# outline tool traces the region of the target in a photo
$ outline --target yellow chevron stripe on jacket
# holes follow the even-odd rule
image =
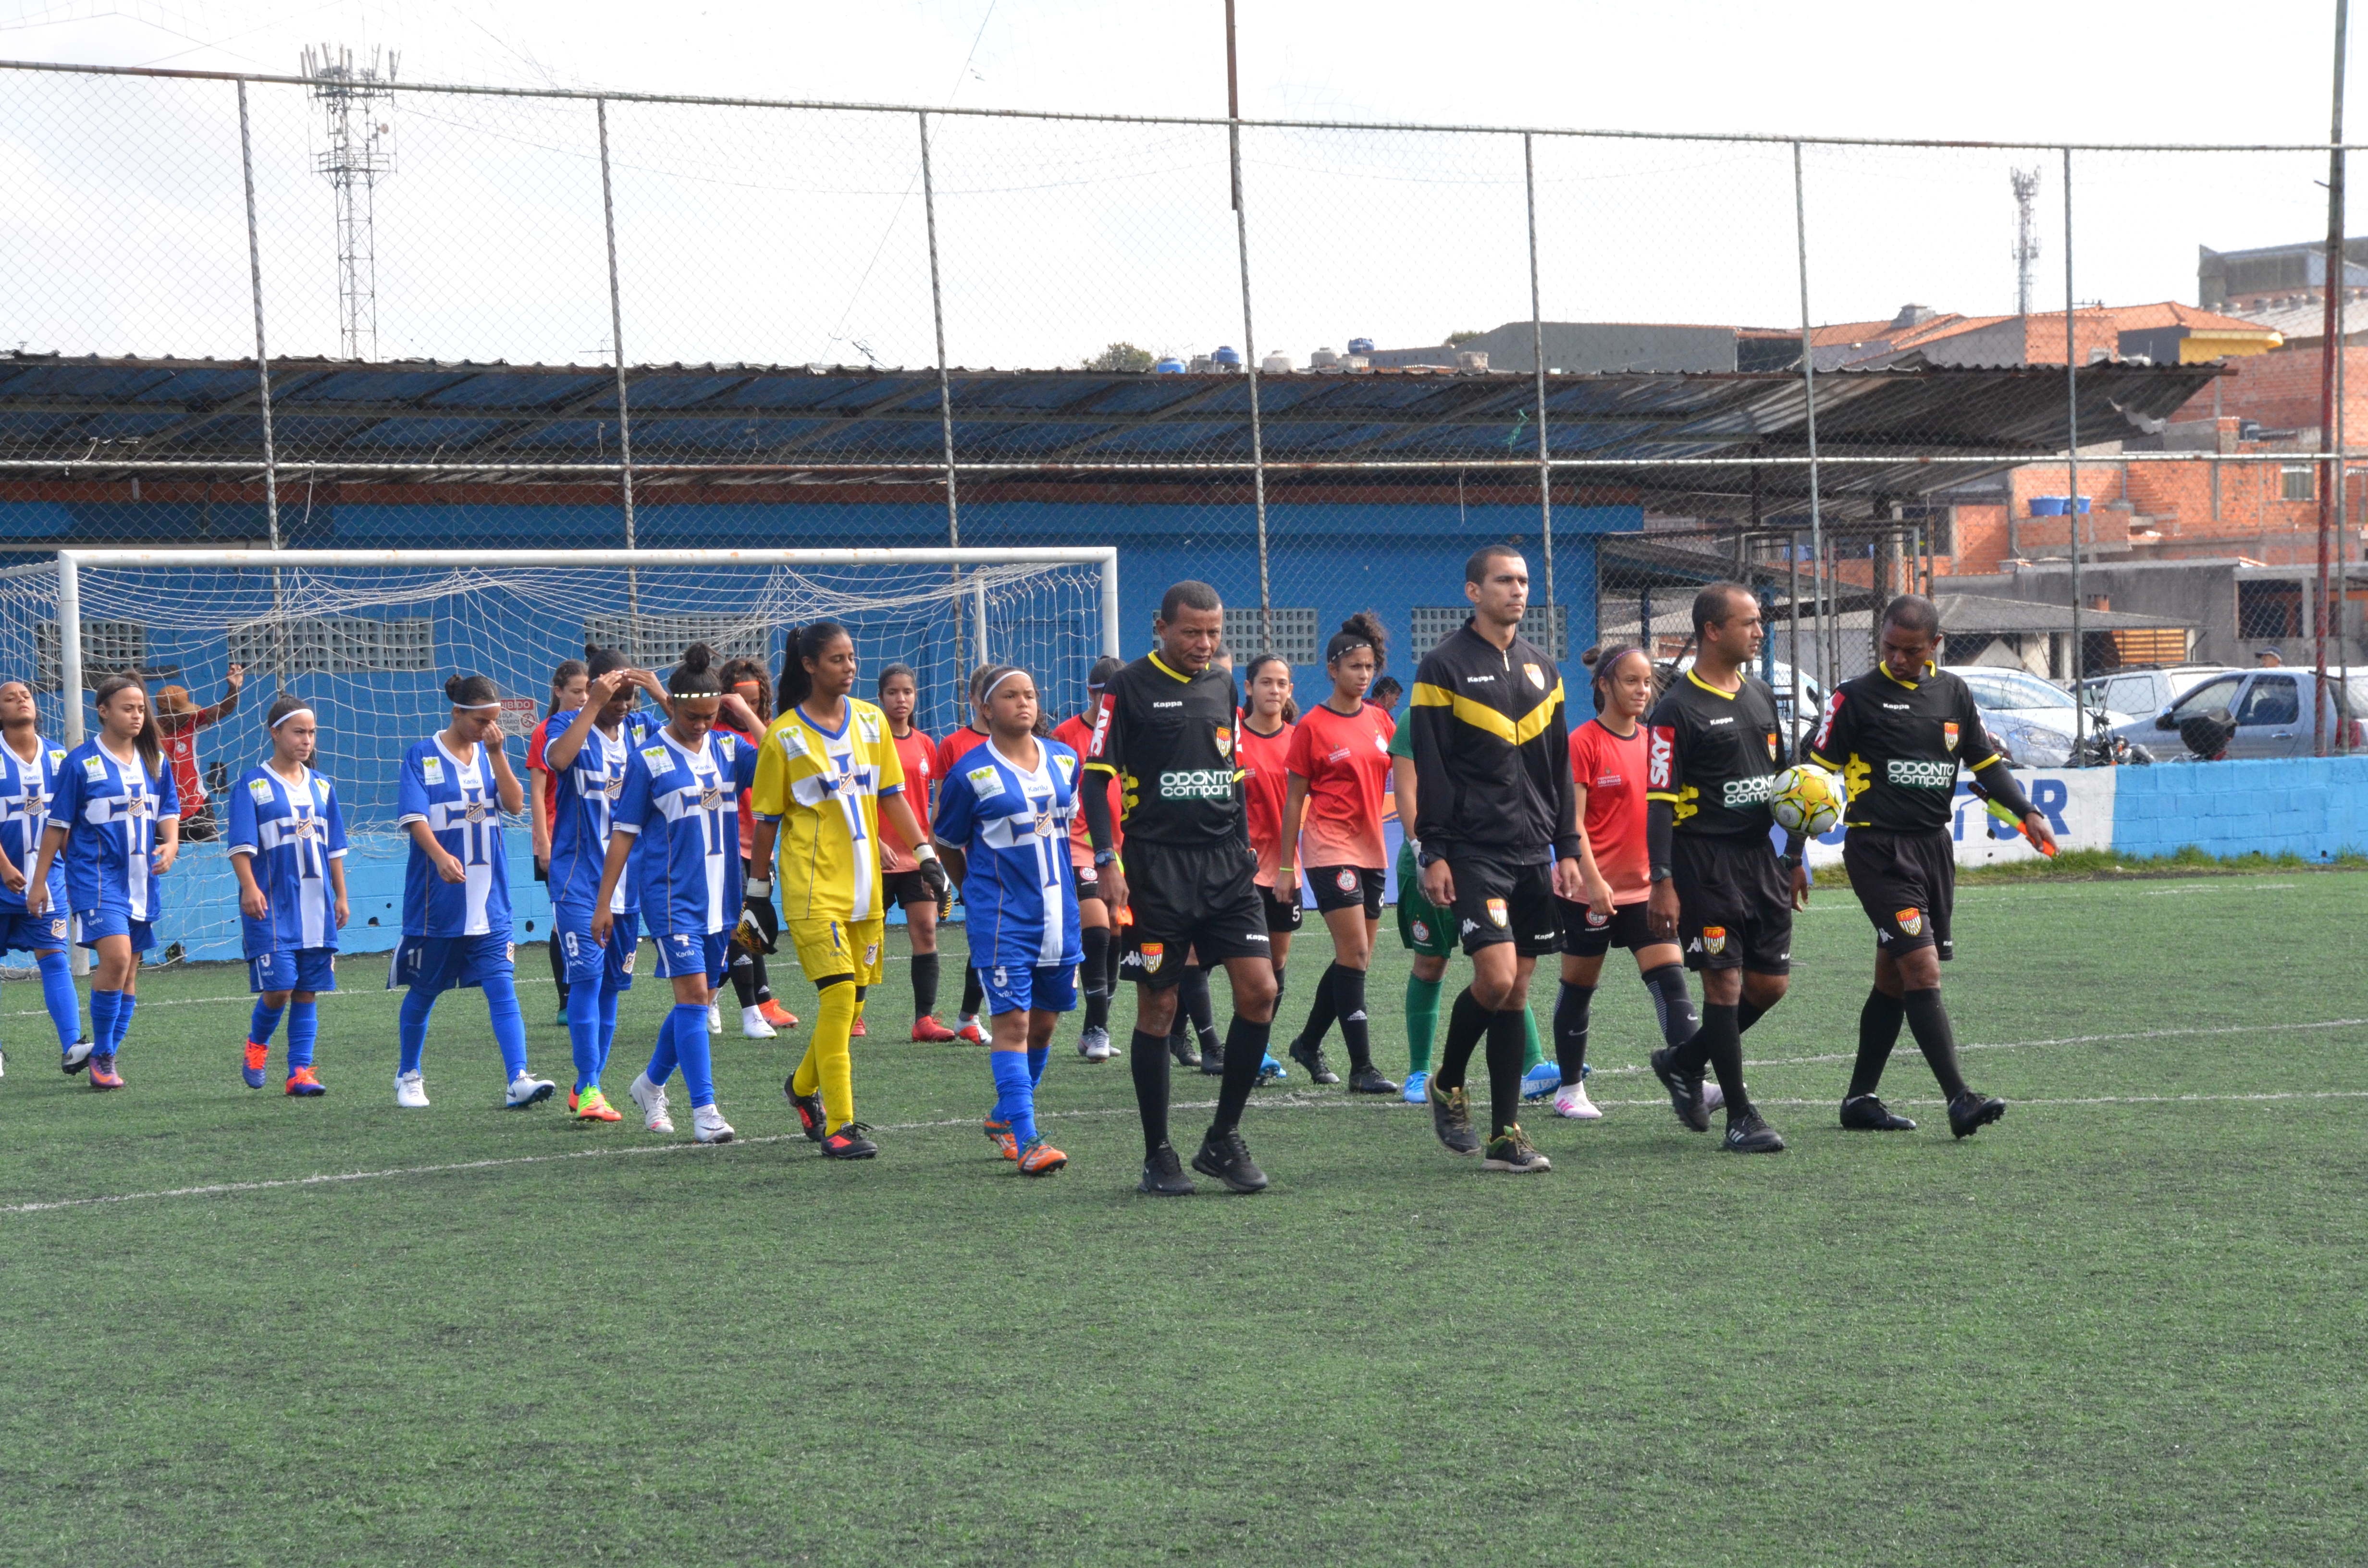
[[[1411,707],[1448,707],[1455,720],[1494,735],[1508,745],[1520,746],[1544,732],[1565,698],[1560,680],[1536,706],[1517,721],[1481,702],[1432,684],[1417,682],[1409,697]]]

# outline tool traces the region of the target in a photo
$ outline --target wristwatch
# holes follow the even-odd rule
[[[1109,865],[1116,861],[1120,858],[1115,850],[1105,849],[1096,851],[1093,858],[1093,864],[1098,868]]]

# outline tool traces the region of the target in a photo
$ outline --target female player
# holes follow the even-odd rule
[[[985,721],[978,705],[983,680],[997,667],[983,664],[972,671],[966,687],[965,723],[939,740],[933,778],[947,778],[964,755],[986,740]],[[965,964],[963,987],[955,1030],[956,1039],[966,1043],[982,1044],[987,1040],[977,1017],[983,996],[976,969]],[[953,886],[958,890],[963,878],[962,854],[958,848],[945,865]]]
[[[589,676],[578,708],[552,715],[542,756],[546,769],[559,788],[551,833],[549,878],[554,934],[561,943],[567,979],[564,1004],[575,1074],[567,1106],[584,1122],[615,1122],[622,1117],[606,1099],[600,1079],[614,1037],[621,992],[631,988],[640,930],[637,886],[617,887],[607,908],[613,917],[609,937],[596,941],[594,914],[611,839],[612,818],[630,757],[654,735],[660,722],[636,707],[643,681],[655,687],[655,678],[634,668],[614,649],[586,645],[584,664]]]
[[[123,1087],[115,1060],[135,1009],[139,954],[154,946],[154,924],[162,909],[162,881],[177,856],[178,795],[140,676],[125,671],[101,680],[95,694],[100,732],[69,753],[61,765],[35,864],[24,892],[28,915],[38,916],[49,910],[51,867],[62,849],[75,942],[97,953],[91,1001],[93,1044],[87,1062],[94,1090]],[[65,1071],[79,1072],[84,1064],[68,1051]]]
[[[1385,653],[1385,634],[1372,611],[1351,615],[1326,643],[1326,665],[1334,683],[1330,697],[1299,720],[1288,751],[1288,782],[1280,842],[1271,855],[1276,899],[1299,904],[1298,871],[1282,846],[1301,847],[1312,892],[1333,938],[1335,960],[1319,980],[1307,1022],[1288,1050],[1319,1085],[1340,1082],[1323,1056],[1322,1041],[1337,1017],[1350,1060],[1350,1092],[1390,1096],[1401,1088],[1372,1067],[1364,988],[1387,875],[1383,830],[1383,802],[1395,724],[1363,697]]]
[[[819,620],[798,631],[786,644],[778,688],[784,709],[768,729],[757,765],[753,805],[758,822],[753,858],[759,872],[779,872],[782,911],[802,966],[821,994],[818,1015],[806,1054],[785,1086],[808,1137],[821,1142],[825,1157],[863,1160],[878,1153],[870,1128],[855,1119],[849,1041],[856,1015],[857,987],[879,983],[885,914],[876,845],[883,815],[913,847],[920,875],[939,900],[948,887],[934,847],[905,799],[901,764],[881,710],[850,696],[859,666],[851,637],[837,623]],[[779,928],[770,874],[748,880],[741,939],[773,951]]]
[[[52,863],[46,889],[47,914],[29,913],[26,894],[67,749],[40,735],[38,702],[30,684],[18,678],[0,683],[0,956],[16,949],[32,953],[39,968],[44,1004],[60,1039],[63,1066],[71,1074],[90,1055],[91,1047],[81,1042],[81,1014],[68,959],[68,923],[63,866]]]
[[[611,832],[591,918],[595,942],[611,940],[628,860],[658,954],[657,975],[671,982],[676,1004],[662,1027],[648,1066],[629,1089],[651,1132],[672,1133],[665,1085],[678,1063],[692,1102],[695,1142],[730,1142],[735,1132],[715,1107],[706,1013],[711,994],[723,983],[730,936],[743,895],[736,837],[738,799],[756,777],[756,754],[735,737],[713,727],[726,699],[712,648],[693,643],[666,682],[671,714],[666,728],[630,755],[610,823]]]
[[[390,967],[388,988],[408,987],[398,1016],[399,1063],[394,1085],[396,1105],[408,1109],[427,1108],[421,1062],[427,1028],[438,997],[454,986],[482,988],[507,1081],[506,1105],[518,1110],[551,1097],[556,1085],[529,1074],[524,1027],[514,987],[513,933],[502,815],[524,810],[524,793],[507,756],[497,689],[485,676],[456,674],[444,684],[450,710],[447,729],[410,747],[398,776],[398,823],[411,838],[404,889],[403,935]]]
[[[733,735],[754,754],[772,716],[772,686],[763,665],[755,659],[736,658],[725,662],[720,673],[726,690],[716,729]],[[764,955],[735,943],[728,955],[730,977],[741,1009],[743,1036],[752,1039],[775,1038],[780,1030],[798,1028],[799,1019],[780,1004],[772,991]],[[746,791],[742,792],[738,809],[738,838],[743,879],[749,875],[749,858],[756,825]],[[720,1032],[711,1019],[711,1033]]]
[[[1613,945],[1631,950],[1652,998],[1668,1044],[1682,1044],[1699,1027],[1677,943],[1654,939],[1646,927],[1646,904],[1650,892],[1645,790],[1648,741],[1640,721],[1656,696],[1653,665],[1641,648],[1620,646],[1603,650],[1595,660],[1591,685],[1596,717],[1573,730],[1568,743],[1581,826],[1581,867],[1588,894],[1585,904],[1557,900],[1563,943],[1561,982],[1553,1019],[1561,1083],[1553,1101],[1555,1116],[1575,1119],[1600,1119],[1583,1085],[1590,1006],[1606,954]]]
[[[1032,676],[1015,667],[995,669],[983,686],[981,707],[991,734],[942,785],[934,832],[940,840],[966,851],[965,901],[973,966],[978,971],[992,1029],[990,1064],[998,1096],[986,1130],[1025,1176],[1047,1176],[1065,1166],[1067,1156],[1046,1142],[1035,1125],[1033,1095],[1049,1056],[1050,1039],[1061,1014],[1076,1009],[1078,967],[1083,957],[1078,898],[1064,841],[1075,807],[1080,757],[1063,742],[1036,736],[1041,710]]]
[[[889,903],[902,906],[906,914],[915,1017],[911,1037],[915,1042],[949,1043],[959,1036],[933,1017],[940,978],[938,931],[940,906],[920,877],[913,853],[890,824],[884,824],[880,842],[882,869]],[[917,678],[911,667],[898,662],[882,669],[874,687],[900,759],[915,816],[927,823],[935,796],[937,742],[912,723],[917,702]]]
[[[333,784],[311,768],[317,748],[317,717],[302,698],[282,693],[266,713],[272,756],[240,777],[230,792],[228,857],[240,891],[243,945],[256,1001],[245,1046],[243,1078],[248,1088],[263,1088],[270,1040],[284,1012],[288,1021],[286,1096],[308,1098],[326,1093],[313,1068],[318,994],[336,990],[337,933],[350,917],[343,864],[348,849],[345,822]]]
[[[585,703],[588,673],[585,661],[568,658],[554,667],[551,679],[551,694],[545,715],[530,733],[526,750],[529,776],[529,816],[536,881],[547,883],[558,797],[558,779],[546,766],[544,754],[553,718],[581,710]],[[567,1027],[568,981],[560,931],[554,922],[548,935],[546,947],[557,996],[559,1026]]]
[[[1090,840],[1081,810],[1072,814],[1069,852],[1080,914],[1085,1023],[1078,1051],[1087,1062],[1103,1062],[1114,1054],[1108,1029],[1109,1016],[1117,983],[1121,950],[1107,903],[1100,896]],[[1095,711],[1107,681],[1124,666],[1124,662],[1111,654],[1098,658],[1087,676],[1087,709],[1055,726],[1051,736],[1082,757],[1091,736]],[[1122,845],[1121,796],[1115,776],[1107,778],[1114,852]]]
[[[1282,825],[1288,790],[1288,758],[1299,717],[1289,661],[1269,652],[1254,657],[1248,665],[1248,705],[1237,732],[1235,756],[1244,775],[1249,843],[1260,864],[1258,875],[1270,942],[1270,958],[1281,996],[1292,934],[1300,928],[1304,916],[1300,899],[1278,897],[1275,888],[1276,868],[1287,858],[1295,874],[1299,862],[1296,844],[1286,846]]]

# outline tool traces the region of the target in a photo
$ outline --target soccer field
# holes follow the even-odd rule
[[[1823,891],[1799,926],[1793,996],[1745,1039],[1753,1085],[1793,1148],[1777,1158],[1732,1157],[1678,1126],[1643,1061],[1656,1036],[1645,994],[1613,957],[1595,1013],[1597,1124],[1529,1119],[1555,1171],[1533,1181],[1487,1176],[1438,1147],[1421,1109],[1290,1083],[1259,1091],[1244,1130],[1275,1187],[1256,1198],[1143,1199],[1126,1066],[1083,1064],[1064,1027],[1039,1099],[1069,1170],[1027,1182],[978,1133],[992,1092],[982,1050],[912,1044],[901,963],[873,998],[856,1063],[859,1113],[882,1130],[877,1162],[833,1165],[799,1136],[779,1087],[804,1037],[718,1042],[719,1102],[744,1141],[721,1150],[575,1124],[553,1104],[509,1114],[478,998],[448,995],[428,1042],[425,1112],[392,1105],[394,998],[362,958],[322,1012],[322,1101],[245,1090],[236,1074],[247,1000],[239,969],[149,975],[113,1096],[57,1074],[35,985],[6,988],[0,1197],[0,1560],[14,1562],[2358,1562],[2367,1540],[2368,999],[2359,874],[1968,887],[1948,987],[1971,1081],[2013,1102],[2004,1123],[1956,1143],[1906,1038],[1884,1086],[1919,1131],[1851,1135],[1835,1126],[1872,941],[1848,893]],[[568,1058],[538,951],[520,963],[536,1067],[564,1081]],[[642,966],[609,1077],[620,1099],[667,1000]],[[1403,957],[1385,935],[1372,991],[1381,1064],[1401,1074]],[[1295,949],[1278,1055],[1326,950],[1315,928]],[[1179,1079],[1177,1142],[1197,1141],[1214,1080]],[[784,1001],[810,1019],[814,994],[791,971]]]

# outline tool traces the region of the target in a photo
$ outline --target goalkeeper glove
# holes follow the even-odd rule
[[[734,945],[751,954],[773,954],[777,949],[779,927],[771,895],[770,879],[751,879],[746,884],[743,913],[733,933]]]
[[[933,846],[925,844],[915,851],[918,872],[928,889],[938,902],[940,919],[949,918],[951,911],[952,894],[950,879]]]

